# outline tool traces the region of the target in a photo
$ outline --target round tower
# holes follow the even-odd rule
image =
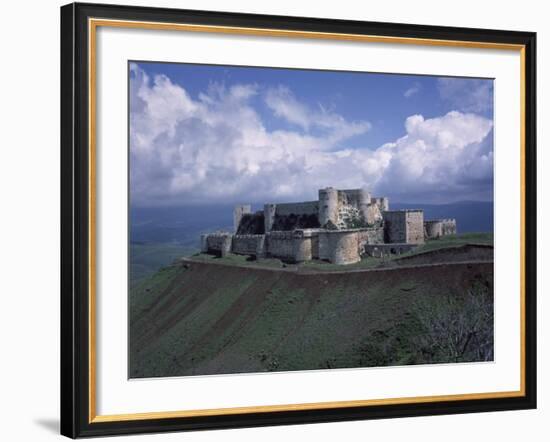
[[[364,220],[368,222],[369,216],[369,207],[371,203],[371,194],[365,189],[359,189],[358,194],[359,198],[358,199],[358,208]]]
[[[341,265],[346,265],[355,263],[361,260],[359,248],[359,240],[357,231],[328,231],[326,234],[328,241],[328,258],[331,263]]]
[[[331,187],[319,190],[319,224],[323,227],[330,221],[335,225],[337,225],[338,219],[338,190]]]

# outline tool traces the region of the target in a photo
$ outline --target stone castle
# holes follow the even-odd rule
[[[265,204],[263,211],[251,212],[251,205],[239,205],[234,208],[234,232],[220,232],[201,235],[201,252],[224,256],[229,253],[247,255],[259,258],[270,257],[296,263],[316,259],[328,261],[337,264],[353,264],[368,256],[380,257],[390,254],[400,254],[408,251],[430,239],[456,233],[456,219],[424,220],[423,209],[390,210],[388,197],[372,197],[368,191],[363,189],[339,190],[331,187],[319,190],[319,200],[295,203]]]

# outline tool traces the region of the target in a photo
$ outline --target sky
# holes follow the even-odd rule
[[[341,189],[367,188],[376,196],[388,196],[392,202],[441,204],[462,201],[493,201],[493,81],[489,79],[459,78],[375,73],[221,66],[173,63],[129,62],[130,199],[132,207],[178,206],[316,200],[318,189],[330,186]]]

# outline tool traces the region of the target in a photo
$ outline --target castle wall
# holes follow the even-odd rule
[[[424,224],[425,235],[425,239],[433,239],[441,237],[443,235],[442,230],[442,222],[439,220],[431,220],[429,221],[425,221]]]
[[[426,239],[433,239],[448,235],[457,234],[456,219],[440,219],[438,220],[429,220],[424,222],[424,233]]]
[[[370,193],[364,189],[356,189],[336,190],[332,188],[328,188],[319,190],[319,224],[323,228],[329,220],[340,230],[365,227],[368,225],[373,225],[382,221],[382,217],[381,210],[388,207],[387,199],[383,198],[372,198]]]
[[[352,264],[360,261],[358,232],[354,230],[346,230],[342,231],[332,230],[319,231],[319,255],[320,259],[324,259],[329,261],[332,263],[341,265]]]
[[[345,204],[339,204],[338,209],[338,219],[336,223],[337,227],[340,229],[358,228],[360,224],[362,213],[359,208],[351,205]]]
[[[385,233],[385,243],[406,243],[407,236],[406,235],[406,212],[402,211],[387,211],[383,213]]]
[[[314,228],[319,226],[318,218],[319,206],[319,201],[309,201],[307,202],[275,204],[268,204],[264,205],[264,231],[267,232],[274,230],[292,230],[302,228]]]
[[[377,204],[370,204],[366,206],[362,209],[363,216],[368,225],[373,225],[379,223],[383,220],[383,217],[380,208]]]
[[[418,210],[416,211],[407,211],[406,220],[406,226],[407,238],[406,242],[410,244],[420,244],[424,243],[424,219],[422,210]]]
[[[265,239],[265,235],[259,234],[261,235],[237,235],[233,236],[232,245],[232,253],[238,254],[251,255],[259,257],[263,256],[265,251],[264,248]]]
[[[442,226],[442,232],[444,236],[447,235],[452,235],[457,234],[457,228],[456,219],[445,219],[443,220],[442,221],[443,225]]]
[[[302,262],[311,260],[313,256],[312,251],[312,238],[297,234],[293,239],[294,243],[294,262]]]
[[[266,250],[269,255],[278,258],[285,260],[294,260],[295,255],[294,236],[292,231],[273,231],[266,234]]]
[[[237,232],[243,215],[252,213],[251,212],[251,206],[249,205],[237,205],[234,209],[233,216],[234,232]]]
[[[383,212],[384,224],[384,230],[385,242],[390,243],[404,243],[419,244],[424,242],[424,233],[423,210],[400,210],[398,211],[387,211]]]
[[[361,206],[370,204],[371,200],[371,195],[367,190],[363,189],[347,189],[338,191],[340,199],[342,204],[346,204],[356,206],[354,207],[360,208]]]
[[[264,215],[263,211],[259,211],[254,213],[247,213],[243,214],[240,220],[238,228],[235,234],[240,235],[261,234],[265,233],[265,224]]]
[[[324,232],[320,232],[318,236],[318,259],[328,261],[330,258],[330,251],[329,240],[328,235],[324,234]]]
[[[371,227],[358,230],[358,239],[360,246],[367,244],[382,244],[384,241],[384,228],[381,226],[377,227]]]
[[[319,259],[319,235],[318,233],[311,235],[311,253],[312,259]]]
[[[231,252],[232,244],[232,239],[233,235],[226,233],[215,233],[206,235],[204,242],[204,248],[207,253],[219,254],[223,257]]]
[[[272,231],[266,235],[265,244],[265,255],[293,262],[301,262],[310,260],[314,258],[318,258],[319,252],[319,245],[318,230],[314,229],[303,229],[305,230],[283,231]]]
[[[375,197],[363,189],[338,190],[333,188],[319,189],[319,200],[294,203],[266,204],[263,211],[251,213],[251,205],[240,205],[235,207],[234,218],[235,235],[225,232],[201,235],[201,252],[224,255],[231,253],[258,256],[270,256],[289,261],[299,262],[315,259],[320,259],[339,264],[349,264],[359,261],[362,254],[400,253],[424,242],[424,238],[433,238],[456,233],[456,219],[443,219],[424,222],[423,210],[409,210],[390,211],[388,199]]]

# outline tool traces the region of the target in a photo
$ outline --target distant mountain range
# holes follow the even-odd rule
[[[130,210],[130,237],[132,243],[174,243],[188,245],[199,244],[200,233],[218,230],[231,230],[233,225],[233,206],[201,206],[191,207],[184,207],[140,208],[134,208]]]
[[[190,247],[198,247],[200,233],[218,230],[231,230],[233,221],[233,206],[210,206],[179,207],[161,208],[133,208],[130,212],[130,237],[132,243],[167,243],[178,244]],[[459,233],[478,232],[493,232],[493,202],[486,202],[466,201],[440,205],[428,204],[390,203],[390,209],[399,209],[418,208],[424,210],[425,219],[456,218]],[[261,205],[257,205],[254,209],[260,209]]]

